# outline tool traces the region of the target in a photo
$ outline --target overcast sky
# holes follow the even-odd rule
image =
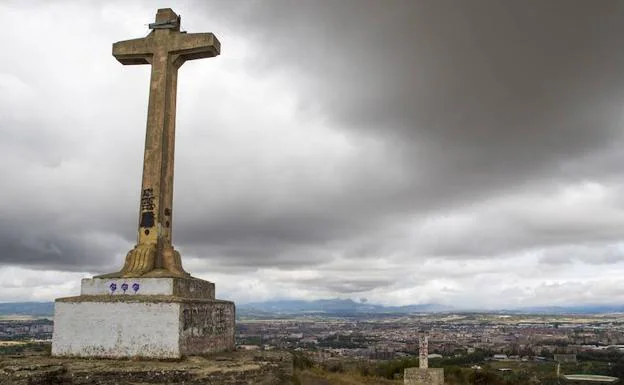
[[[149,81],[149,66],[123,66],[111,56],[112,42],[145,36],[158,7],[171,7],[182,16],[182,28],[190,32],[213,32],[223,44],[220,57],[188,62],[179,71],[177,123],[174,244],[182,255],[184,267],[195,276],[215,282],[218,297],[242,303],[277,298],[366,298],[372,303],[395,304],[435,303],[483,308],[624,302],[624,1],[526,0],[521,1],[471,0],[172,1],[0,1],[2,59],[0,69],[0,301],[43,300],[78,294],[81,277],[119,270],[136,237]]]

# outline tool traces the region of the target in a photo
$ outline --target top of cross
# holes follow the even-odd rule
[[[113,55],[124,65],[151,64],[153,56],[158,54],[175,55],[173,62],[178,68],[184,61],[218,56],[220,52],[220,44],[217,38],[211,33],[188,33],[180,31],[180,18],[171,8],[164,8],[157,11],[155,22],[149,25],[152,31],[144,38],[134,39],[117,42],[113,44]]]
[[[171,8],[165,8],[161,9],[158,9],[154,23],[149,24],[149,29],[172,29],[176,31],[180,31],[181,21],[181,17],[174,12]]]

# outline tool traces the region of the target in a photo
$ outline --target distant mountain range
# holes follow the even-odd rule
[[[386,306],[355,301],[348,299],[324,299],[315,301],[295,300],[276,300],[236,305],[237,315],[248,317],[273,317],[287,315],[310,315],[341,316],[364,315],[416,314],[431,313],[463,313],[468,312],[506,314],[589,314],[624,313],[624,305],[593,305],[529,307],[514,309],[489,310],[471,309],[461,309],[439,304],[426,304],[399,306]],[[47,316],[53,315],[54,302],[14,302],[12,303],[0,303],[0,316],[14,315]]]
[[[242,315],[255,315],[304,314],[333,315],[361,315],[370,314],[374,315],[395,314],[449,313],[465,313],[469,312],[480,313],[509,314],[550,314],[554,315],[569,314],[589,314],[624,313],[624,305],[595,305],[557,306],[526,307],[522,308],[493,310],[461,308],[438,304],[427,304],[396,306],[386,306],[375,304],[355,302],[349,299],[325,299],[312,301],[296,300],[277,300],[237,305],[237,314]]]
[[[452,307],[443,305],[433,304],[408,305],[404,306],[386,306],[374,304],[356,302],[349,299],[324,299],[322,300],[307,301],[301,300],[277,300],[244,304],[237,306],[237,311],[240,315],[283,314],[304,314],[337,315],[394,314],[433,313],[452,311]]]
[[[48,316],[53,315],[54,311],[54,302],[13,302],[11,303],[0,303],[0,316],[13,315],[42,316]]]

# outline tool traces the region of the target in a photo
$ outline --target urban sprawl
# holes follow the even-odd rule
[[[332,357],[344,357],[379,360],[386,360],[415,355],[418,351],[418,330],[426,331],[429,338],[429,348],[430,358],[453,356],[472,353],[478,350],[486,352],[494,359],[523,360],[540,360],[558,353],[578,353],[586,351],[611,350],[624,351],[624,315],[533,316],[528,315],[464,314],[439,314],[433,315],[336,317],[326,318],[317,316],[274,319],[247,319],[238,321],[236,327],[237,349],[252,350],[290,349],[311,352],[316,359],[321,360]],[[48,341],[52,339],[53,321],[46,318],[39,319],[0,320],[0,341]]]

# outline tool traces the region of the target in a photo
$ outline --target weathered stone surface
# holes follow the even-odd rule
[[[228,301],[191,299],[168,296],[135,295],[131,296],[103,296],[82,296],[57,299],[55,306],[55,327],[53,337],[52,352],[54,356],[98,357],[121,358],[127,357],[178,358],[189,355],[228,351],[234,350],[235,346],[234,338],[235,310],[234,303]]]
[[[123,296],[131,297],[137,295],[167,295],[184,298],[205,299],[215,299],[215,287],[214,283],[196,278],[189,277],[187,278],[113,278],[108,279],[98,278],[83,278],[81,284],[81,295],[100,295]]]
[[[217,355],[189,357],[178,361],[136,361],[93,359],[79,359],[55,358],[46,356],[7,357],[0,356],[0,385],[47,385],[51,384],[74,385],[96,384],[101,385],[150,384],[192,385],[207,384],[232,385],[293,385],[293,364],[292,357],[288,352],[268,351],[266,352],[242,352],[222,353]]]
[[[444,370],[441,368],[406,368],[404,371],[404,385],[444,385]]]
[[[177,80],[178,70],[185,61],[213,57],[220,54],[220,43],[212,33],[188,33],[180,31],[181,18],[170,8],[158,9],[154,23],[150,24],[151,31],[146,37],[113,43],[113,56],[123,65],[151,64],[151,73],[142,184],[139,209],[137,245],[128,252],[124,265],[120,271],[99,276],[103,278],[169,277],[186,277],[190,275],[183,269],[180,254],[172,245],[173,220],[173,194]]]
[[[181,315],[179,345],[180,349],[182,355],[204,354],[210,352],[231,351],[235,349],[235,308],[232,302],[221,301],[207,302],[194,301],[192,302],[188,301],[180,304],[180,311]]]

